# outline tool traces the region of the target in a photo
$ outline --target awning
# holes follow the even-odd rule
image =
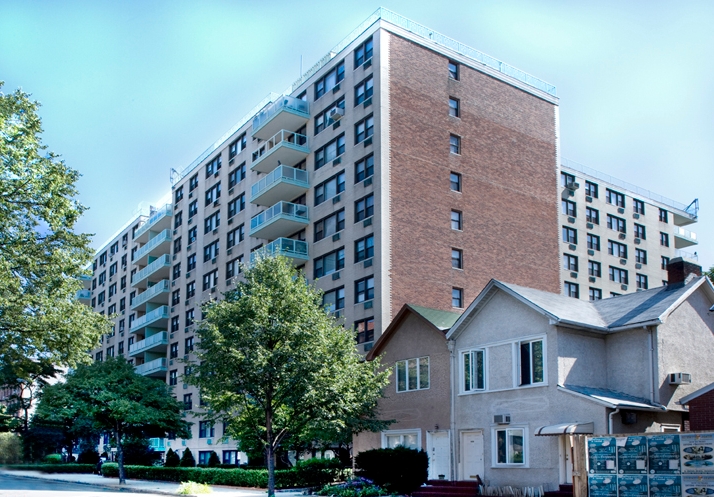
[[[567,434],[594,434],[594,423],[592,422],[584,423],[574,422],[572,423],[566,423],[544,426],[537,428],[535,432],[535,436],[555,436]]]

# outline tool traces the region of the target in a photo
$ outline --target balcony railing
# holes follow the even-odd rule
[[[280,164],[293,165],[305,159],[310,151],[307,136],[283,129],[272,136],[265,140],[259,148],[253,152],[251,170],[266,173],[271,171]]]
[[[308,217],[308,211],[307,206],[281,201],[266,210],[255,216],[251,220],[251,236],[255,235],[262,230],[263,230],[272,223],[282,219],[291,222],[296,222],[302,224],[306,224],[309,222]]]
[[[165,229],[147,242],[147,243],[137,250],[132,260],[132,263],[135,263],[140,260],[150,252],[157,247],[163,243],[171,241],[172,237],[172,233],[170,229]]]
[[[131,304],[131,308],[133,309],[145,303],[154,297],[162,293],[166,293],[170,291],[170,282],[167,280],[163,280],[148,288],[143,292],[135,297]]]
[[[278,185],[284,186],[286,196],[291,194],[290,198],[294,198],[299,195],[299,192],[309,188],[308,175],[307,171],[302,170],[283,165],[278,167],[271,172],[257,183],[253,184],[251,188],[251,202],[257,203],[257,199]],[[266,198],[264,205],[272,205],[277,199],[271,200]],[[270,195],[271,198],[276,195]]]
[[[156,321],[169,318],[169,306],[162,306],[134,320],[131,327],[131,332],[133,332],[147,326]]]
[[[678,249],[698,244],[697,236],[696,233],[685,229],[681,227],[674,227],[675,244],[675,248]]]
[[[135,368],[136,373],[143,375],[149,375],[159,373],[165,373],[167,370],[167,358],[160,358],[145,363],[137,366]]]
[[[146,278],[159,269],[163,267],[169,267],[171,264],[170,256],[167,254],[161,256],[152,262],[147,266],[135,274],[132,278],[132,285],[134,285]]]
[[[149,349],[150,349],[159,345],[168,345],[168,332],[159,332],[133,344],[129,346],[129,354],[137,354]]]
[[[149,217],[149,219],[135,232],[134,237],[135,240],[138,239],[147,232],[158,222],[162,219],[168,216],[172,216],[172,204],[166,204]]]
[[[282,255],[283,256],[293,259],[293,261],[302,260],[308,260],[308,246],[307,242],[303,241],[286,238],[278,238],[278,239],[251,253],[250,262],[254,263],[257,259]]]
[[[81,300],[89,300],[91,297],[91,290],[84,289],[77,291],[77,298]]]
[[[678,249],[676,250],[675,251],[676,257],[679,257],[695,261],[698,261],[698,254],[695,252],[693,253]]]
[[[276,116],[282,112],[286,112],[294,115],[304,120],[309,119],[309,106],[308,102],[288,95],[284,95],[270,105],[256,116],[253,120],[252,126],[253,130],[253,137],[268,123]]]

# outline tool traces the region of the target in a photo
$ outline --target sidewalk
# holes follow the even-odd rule
[[[168,495],[177,495],[179,483],[141,480],[127,480],[126,485],[119,485],[118,478],[106,478],[98,475],[88,474],[49,474],[36,471],[25,471],[0,469],[0,473],[18,477],[52,480],[89,485],[115,491],[129,490],[133,492]],[[207,495],[218,494],[222,497],[262,497],[267,496],[267,490],[212,485],[212,493]],[[276,491],[280,497],[294,497],[302,495],[302,491]]]

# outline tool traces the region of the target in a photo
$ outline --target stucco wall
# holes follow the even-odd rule
[[[606,367],[596,374],[607,375],[607,388],[643,398],[650,399],[650,383],[648,337],[648,331],[644,329],[636,329],[614,333],[607,336],[606,340],[607,360]]]
[[[607,384],[607,360],[605,340],[605,336],[571,330],[564,328],[559,328],[560,333],[558,343],[558,384],[566,384],[606,388]]]

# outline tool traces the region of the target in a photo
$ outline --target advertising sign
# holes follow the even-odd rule
[[[714,434],[709,433],[705,434],[680,434],[681,456],[681,469],[682,473],[714,473]]]
[[[664,475],[656,474],[654,475],[649,475],[649,488],[651,497],[681,497],[682,493],[681,476],[677,475]]]
[[[680,439],[679,434],[667,434],[665,435],[653,435],[648,437],[649,471],[650,474],[680,474]]]
[[[588,477],[589,497],[617,497],[617,475],[610,475],[590,474]]]
[[[682,497],[697,496],[707,496],[714,495],[714,475],[710,474],[701,474],[697,475],[691,474],[693,475],[682,475]]]
[[[588,439],[588,450],[589,472],[592,474],[617,474],[617,466],[616,439],[613,437],[598,437]]]
[[[632,436],[628,437],[619,437],[616,439],[618,468],[618,474],[647,474],[647,463],[648,459],[647,446],[647,438],[644,436]]]
[[[619,497],[648,497],[649,493],[647,474],[643,475],[618,475],[618,493]]]

